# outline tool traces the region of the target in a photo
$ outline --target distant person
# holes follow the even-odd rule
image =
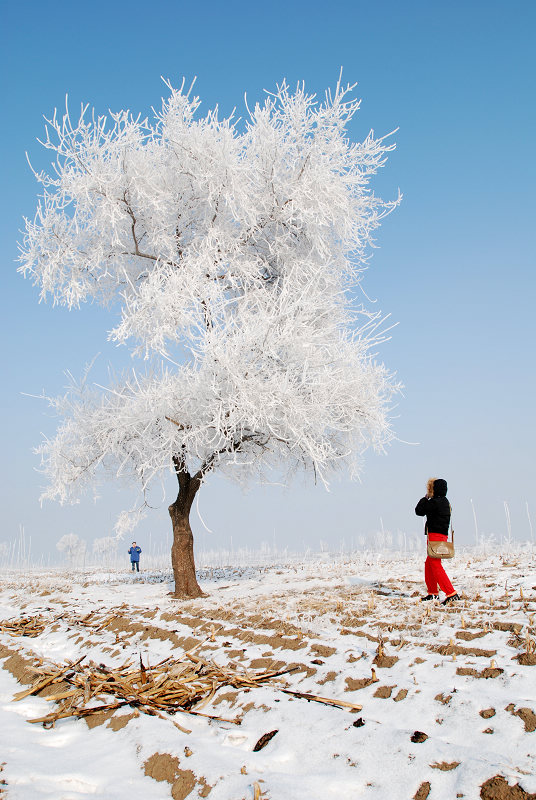
[[[447,541],[451,516],[451,506],[446,496],[447,492],[447,482],[443,479],[430,478],[427,483],[427,495],[420,499],[415,509],[415,513],[419,516],[426,516],[425,532],[431,541]],[[446,596],[441,605],[448,605],[452,602],[460,599],[446,573],[440,558],[431,558],[428,554],[425,563],[425,580],[428,594],[420,599],[424,601],[437,600],[439,597],[438,590],[443,591]]]
[[[132,545],[128,551],[128,553],[130,556],[132,571],[136,571],[139,572],[139,562],[141,551],[141,547],[137,546],[136,542],[132,542]]]

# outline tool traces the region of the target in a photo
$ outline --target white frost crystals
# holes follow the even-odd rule
[[[46,496],[69,502],[100,473],[139,479],[144,490],[164,470],[178,468],[202,476],[215,467],[238,480],[269,475],[271,469],[311,468],[324,482],[335,467],[356,471],[358,457],[368,445],[380,449],[392,436],[387,418],[390,399],[398,386],[369,353],[382,339],[380,316],[353,305],[352,292],[360,280],[375,227],[400,201],[383,202],[367,186],[393,146],[371,134],[361,143],[350,143],[345,128],[360,105],[340,83],[320,104],[300,86],[292,94],[285,83],[251,112],[246,122],[218,118],[217,109],[199,117],[200,100],[189,91],[173,89],[152,123],[123,111],[108,119],[83,112],[76,124],[67,115],[49,120],[44,146],[57,154],[53,175],[36,174],[44,190],[34,221],[27,221],[20,271],[39,285],[42,297],[72,307],[88,300],[121,305],[121,319],[109,336],[147,362],[142,374],[132,372],[107,389],[90,386],[85,379],[60,398],[50,399],[62,418],[56,437],[40,446],[44,467],[51,481]]]

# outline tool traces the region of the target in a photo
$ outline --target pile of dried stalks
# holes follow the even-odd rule
[[[23,617],[17,620],[10,621],[6,620],[0,621],[0,631],[5,632],[12,636],[24,636],[33,638],[39,636],[45,629],[47,622],[40,617],[36,616],[34,617]]]
[[[70,717],[85,717],[98,712],[113,711],[127,705],[136,708],[141,712],[162,717],[164,711],[171,715],[180,712],[204,716],[212,719],[240,724],[240,719],[228,720],[200,713],[200,709],[211,701],[220,687],[229,686],[239,689],[250,689],[277,676],[293,671],[293,668],[277,671],[254,672],[243,669],[233,662],[226,666],[221,666],[189,651],[182,661],[168,658],[153,667],[145,666],[140,656],[139,667],[133,668],[131,662],[115,669],[93,664],[83,665],[84,658],[64,666],[42,666],[37,669],[39,676],[33,686],[16,694],[13,700],[20,700],[57,684],[57,693],[47,693],[47,699],[59,702],[57,709],[44,717],[28,720],[33,723],[41,723],[46,727],[52,727],[57,720]],[[175,726],[185,733],[191,732],[174,722]]]

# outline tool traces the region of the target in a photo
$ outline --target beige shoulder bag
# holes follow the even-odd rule
[[[427,555],[432,558],[446,559],[454,557],[455,553],[454,542],[454,530],[452,524],[452,507],[451,510],[451,524],[450,529],[451,537],[451,541],[447,540],[441,541],[430,541],[428,531],[428,527],[426,528],[427,536]]]

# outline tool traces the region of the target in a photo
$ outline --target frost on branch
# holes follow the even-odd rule
[[[246,123],[218,117],[217,110],[200,117],[200,100],[182,89],[173,90],[152,122],[123,112],[98,118],[83,109],[79,120],[51,118],[43,144],[57,155],[53,175],[36,175],[44,189],[35,219],[27,223],[20,270],[40,287],[42,297],[72,307],[89,300],[121,307],[121,318],[109,337],[147,361],[142,372],[132,371],[107,388],[73,383],[65,396],[50,400],[62,419],[56,437],[39,448],[50,483],[46,496],[68,501],[105,474],[137,480],[144,491],[165,471],[186,472],[201,479],[215,467],[239,481],[268,476],[273,469],[310,469],[324,481],[337,468],[356,472],[360,454],[369,446],[379,449],[392,437],[386,414],[396,385],[370,352],[382,339],[381,318],[351,304],[376,227],[398,202],[383,202],[370,191],[369,181],[393,147],[369,134],[363,142],[351,143],[345,129],[359,105],[341,85],[320,104],[301,87],[291,94],[285,83],[250,112]]]

